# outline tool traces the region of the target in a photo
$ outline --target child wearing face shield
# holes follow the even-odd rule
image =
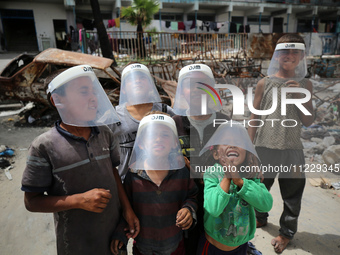
[[[233,125],[225,124],[220,125],[214,134],[203,148],[200,155],[206,152],[211,152],[203,158],[206,159],[204,179],[204,224],[205,234],[201,237],[198,248],[197,254],[206,254],[247,255],[247,242],[253,238],[256,228],[256,221],[254,208],[262,212],[267,212],[272,208],[273,200],[271,195],[260,179],[261,175],[259,171],[256,151],[248,136],[245,128],[239,123],[233,122]]]
[[[302,100],[302,105],[310,114],[303,113],[295,104],[287,104],[286,115],[282,115],[281,92],[283,88],[302,89],[309,91],[311,96],[313,94],[312,83],[304,77],[307,73],[305,51],[305,44],[303,38],[296,34],[286,34],[279,39],[268,70],[268,76],[259,81],[256,87],[253,105],[256,110],[266,110],[271,108],[273,103],[277,103],[277,107],[275,111],[267,115],[262,115],[252,114],[251,118],[253,125],[248,128],[248,132],[251,139],[255,145],[263,166],[270,167],[281,166],[295,166],[299,167],[305,164],[302,141],[300,141],[301,125],[309,126],[314,122],[312,99],[304,100],[306,93],[287,93],[287,99]],[[275,251],[281,253],[286,247],[297,231],[298,218],[301,207],[301,202],[305,184],[305,176],[303,172],[295,173],[284,173],[279,173],[279,183],[282,197],[284,204],[284,209],[281,216],[279,235],[271,241]],[[277,172],[272,173],[266,172],[264,175],[264,183],[269,191],[273,184]],[[267,224],[268,213],[263,213],[257,212],[257,227],[261,227]],[[284,120],[287,126],[278,124],[273,127],[271,121],[265,121],[270,119],[279,120],[275,123],[283,123]],[[276,88],[278,94],[276,102],[273,98],[273,92]],[[265,124],[260,126],[258,118]]]
[[[132,64],[125,67],[122,73],[119,105],[115,107],[120,120],[120,122],[109,126],[112,130],[119,140],[121,161],[118,167],[118,171],[123,181],[128,170],[128,163],[130,159],[139,123],[146,113],[150,111],[161,111],[167,113],[172,117],[174,114],[170,106],[162,103],[157,89],[154,83],[149,70],[146,66],[138,63]]]
[[[22,180],[22,189],[25,193],[24,203],[27,209],[33,212],[50,212],[54,213],[58,254],[111,254],[110,247],[110,238],[114,234],[121,216],[122,210],[129,225],[129,232],[135,236],[139,231],[139,222],[131,207],[126,195],[116,168],[119,163],[119,154],[117,141],[110,130],[106,125],[119,121],[116,113],[93,71],[91,66],[82,65],[70,68],[60,73],[47,83],[48,87],[47,91],[50,102],[58,111],[61,121],[57,121],[54,127],[34,140],[29,149],[27,163]]]
[[[215,89],[215,81],[213,73],[209,66],[202,64],[191,64],[184,67],[180,70],[173,109],[176,114],[173,118],[176,124],[183,154],[190,163],[191,169],[196,169],[196,166],[202,165],[201,158],[199,153],[204,146],[214,133],[216,129],[213,124],[214,119],[230,120],[228,116],[221,112],[222,106],[218,97],[218,93]],[[203,173],[198,171],[191,171],[191,175],[199,189],[197,198],[198,202],[197,220],[197,225],[195,229],[191,231],[186,231],[185,236],[186,255],[195,255],[197,246],[200,236],[204,232],[203,223]],[[206,98],[206,103],[202,102],[202,96]],[[210,97],[208,93],[212,94]]]
[[[130,169],[125,178],[124,185],[128,197],[141,225],[141,230],[139,234],[135,239],[134,250],[134,254],[152,255],[155,254],[164,255],[177,254],[175,255],[185,254],[182,231],[191,228],[195,225],[197,204],[196,198],[197,192],[197,188],[194,182],[190,177],[189,171],[185,166],[184,159],[180,149],[176,126],[172,118],[161,112],[155,111],[148,114],[140,121],[136,139],[130,161]]]

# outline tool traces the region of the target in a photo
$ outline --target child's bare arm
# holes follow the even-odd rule
[[[128,237],[134,238],[137,236],[140,230],[140,226],[139,221],[132,208],[129,201],[122,184],[121,179],[116,168],[115,169],[114,167],[113,172],[117,185],[118,193],[119,197],[122,207],[123,211],[123,215],[125,219],[129,226],[129,231],[131,235],[131,236]]]
[[[265,84],[264,79],[261,79],[257,84],[255,91],[255,93],[253,105],[255,109],[259,110],[260,108],[261,103],[264,91],[264,88]],[[255,136],[257,128],[258,125],[259,127],[259,123],[254,122],[253,125],[248,127],[248,133],[250,137],[251,141],[254,141]],[[252,113],[250,118],[250,120],[257,119],[258,119],[258,115],[256,115],[253,113]]]
[[[307,103],[301,104],[313,115],[306,115],[298,109],[298,114],[301,121],[303,125],[307,127],[311,125],[313,123],[314,119],[314,114],[313,110],[312,97],[311,98]],[[294,87],[298,88],[301,87],[299,83],[295,81],[291,80],[286,82],[288,88],[289,87]],[[305,87],[311,94],[312,95],[313,95],[313,91],[312,84],[310,81],[308,81]],[[293,98],[301,98],[305,96],[300,94],[302,93],[292,93]]]
[[[30,192],[25,192],[24,202],[25,202],[26,209],[32,212],[56,212],[68,210],[73,209],[81,209],[93,212],[100,213],[105,209],[111,197],[110,191],[103,189],[98,189],[96,188],[83,193],[76,194],[72,195],[60,196],[56,196],[44,195],[44,193]]]

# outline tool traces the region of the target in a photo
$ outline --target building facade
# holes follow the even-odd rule
[[[237,33],[242,32],[265,33],[299,32],[340,33],[340,0],[256,0],[238,0],[233,1],[223,0],[161,0],[159,13],[155,15],[151,27],[155,27],[157,31],[172,32],[207,33]],[[79,29],[84,28],[88,30],[93,30],[93,18],[90,0],[32,0],[28,1],[16,0],[1,0],[0,5],[0,51],[38,52],[50,47],[65,49],[70,49],[70,38],[78,33]],[[104,22],[109,27],[110,20],[119,18],[121,7],[132,5],[130,0],[98,0]],[[119,27],[107,28],[118,31],[135,31],[135,28],[121,20]],[[183,30],[182,23],[186,25]]]

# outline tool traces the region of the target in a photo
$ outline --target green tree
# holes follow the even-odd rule
[[[150,25],[154,14],[158,12],[159,8],[159,2],[155,0],[133,0],[132,6],[126,7],[122,7],[122,18],[124,18],[132,25],[137,25],[137,43],[136,47],[140,46],[138,52],[138,56],[143,59],[146,55],[143,32],[143,27]]]

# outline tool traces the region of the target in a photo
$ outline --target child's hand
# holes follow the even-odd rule
[[[129,238],[134,238],[139,234],[140,226],[139,220],[133,211],[134,210],[125,210],[123,213],[123,215],[129,226],[129,227],[124,229],[125,232],[126,230],[126,236],[129,240]]]
[[[123,243],[119,240],[112,240],[111,243],[110,248],[112,253],[116,255],[118,255],[118,249],[121,249],[123,245]]]
[[[112,196],[109,190],[102,189],[98,188],[96,188],[80,194],[77,195],[80,196],[80,206],[79,206],[81,209],[93,212],[100,213],[106,208],[108,203]]]
[[[290,80],[285,83],[288,86],[286,87],[301,88],[301,85],[297,82],[293,80]],[[293,98],[303,98],[304,96],[303,94],[299,93],[289,93],[287,94],[291,94]]]
[[[182,208],[182,209],[178,211],[176,218],[176,226],[182,228],[182,230],[186,230],[190,228],[193,222],[193,219],[191,213],[188,208]]]

